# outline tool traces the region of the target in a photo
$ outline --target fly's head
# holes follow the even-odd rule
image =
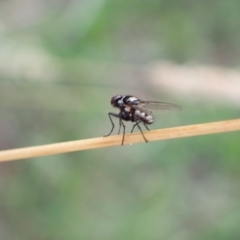
[[[121,107],[121,99],[124,97],[120,95],[115,95],[117,96],[113,96],[111,99],[111,104],[113,107],[117,107],[117,108]]]

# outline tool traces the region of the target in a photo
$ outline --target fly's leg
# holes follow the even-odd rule
[[[147,126],[145,122],[144,125],[149,132],[150,130]]]
[[[111,122],[112,126],[110,133],[104,136],[105,137],[109,136],[112,133],[115,126],[113,121],[112,118],[112,117],[116,117],[119,118],[119,125],[120,125],[118,134],[120,133],[121,127],[122,125],[123,127],[123,136],[121,145],[123,145],[125,136],[125,126],[122,119],[120,114],[113,113],[109,112],[108,115]]]
[[[132,131],[131,129],[131,134],[136,126],[137,126],[141,132],[143,137],[145,141],[145,142],[149,142],[148,141],[145,137],[139,124],[141,121],[137,121],[133,126]],[[144,122],[144,126],[148,129],[146,130],[149,130],[147,126],[146,126]]]
[[[141,121],[138,121],[138,122],[134,124],[132,129],[131,132],[132,133],[134,129]],[[147,126],[145,122],[144,125],[149,132],[150,130]]]
[[[118,134],[119,136],[120,132],[122,124],[121,117],[119,117],[119,128]]]
[[[145,142],[149,142],[148,141],[145,137],[141,128],[138,122],[136,124],[141,132],[143,137],[145,141]],[[147,129],[148,129],[148,128],[147,127]]]
[[[116,117],[121,119],[119,115],[120,114],[117,114],[109,112],[108,115],[112,125],[112,128],[109,134],[103,136],[106,137],[110,135],[112,134],[110,133],[112,133],[115,126],[111,116]]]
[[[125,136],[125,126],[122,120],[122,118],[120,118],[121,125],[119,126],[121,127],[122,124],[123,128],[123,136],[121,145],[123,145]],[[120,128],[119,130],[120,133]]]
[[[133,127],[131,131],[131,133],[132,133],[134,129],[137,125],[139,122],[136,122],[133,126]]]

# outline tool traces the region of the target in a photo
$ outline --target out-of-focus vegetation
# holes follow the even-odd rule
[[[230,119],[239,117],[239,107],[209,98],[195,99],[173,94],[152,86],[144,74],[144,68],[154,61],[167,60],[183,64],[190,62],[234,67],[238,68],[240,49],[240,21],[239,16],[240,2],[234,1],[151,0],[147,1],[119,0],[112,1],[102,0],[74,1],[10,0],[0,2],[0,150],[95,137],[107,134],[111,127],[107,114],[112,109],[109,102],[112,95],[130,93],[146,99],[172,102],[183,106],[182,112],[155,113],[156,122],[150,128],[170,127],[178,125]],[[239,132],[165,141],[66,154],[6,163],[0,165],[0,225],[1,239],[27,240],[49,239],[53,240],[70,239],[157,239],[179,240],[202,239],[210,240],[240,239],[239,223],[240,219],[240,161]]]

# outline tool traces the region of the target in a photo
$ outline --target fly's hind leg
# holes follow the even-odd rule
[[[131,131],[131,134],[136,126],[137,126],[141,132],[142,135],[145,141],[145,142],[149,142],[148,141],[144,135],[142,130],[139,124],[141,121],[137,121],[133,126],[133,127]],[[147,126],[146,126],[144,122],[144,126],[148,129],[146,130],[149,130]]]
[[[147,126],[145,122],[144,125],[149,132],[150,130]]]
[[[137,125],[137,121],[133,126],[131,132],[132,133],[134,129]]]

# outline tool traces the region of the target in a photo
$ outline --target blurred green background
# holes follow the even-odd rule
[[[148,100],[173,102],[184,107],[181,112],[155,113],[156,120],[151,129],[236,118],[240,117],[239,106],[206,97],[195,99],[156,87],[147,78],[145,74],[150,64],[159,61],[169,61],[182,65],[190,63],[239,68],[240,49],[240,1],[178,0],[113,0],[46,1],[40,0],[10,0],[0,2],[0,150],[75,140],[102,136],[110,131],[111,126],[107,113],[115,110],[110,107],[110,98],[117,94],[132,94]],[[170,240],[215,239],[240,240],[240,159],[239,132],[138,144],[79,152],[4,163],[0,167],[0,239],[15,240],[110,239],[166,239]],[[131,124],[127,124],[127,130],[131,130]]]

